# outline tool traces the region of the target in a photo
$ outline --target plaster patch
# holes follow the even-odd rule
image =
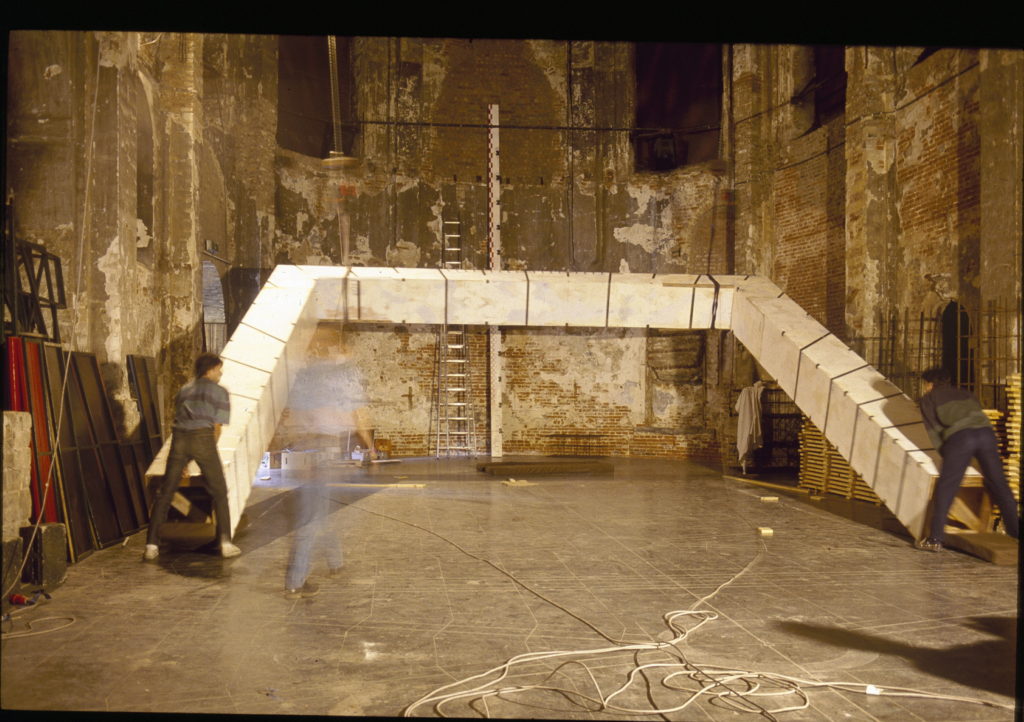
[[[632,200],[637,204],[636,211],[636,215],[643,215],[648,213],[651,202],[656,200],[658,195],[656,191],[649,186],[633,185],[628,185],[626,189]]]
[[[152,236],[149,235],[145,222],[142,219],[136,218],[136,248],[148,248],[152,240]]]
[[[549,40],[527,40],[526,43],[536,62],[540,67],[552,89],[555,97],[561,99],[566,98],[565,65],[565,45],[561,43],[556,43]]]
[[[387,249],[387,263],[392,266],[412,268],[418,267],[421,254],[420,248],[415,244],[411,242],[402,240],[397,242],[394,246]]]
[[[679,404],[679,400],[675,394],[669,392],[659,388],[654,388],[652,396],[651,405],[653,415],[660,420],[671,418]]]
[[[631,226],[616,228],[613,232],[614,237],[617,241],[638,246],[649,252],[656,252],[662,245],[667,236],[664,230],[656,228],[648,224],[638,223]]]
[[[111,241],[106,251],[97,261],[97,268],[104,276],[104,289],[106,296],[105,309],[108,320],[108,332],[104,341],[104,346],[107,359],[119,362],[122,357],[122,334],[120,310],[130,305],[122,302],[119,283],[121,274],[124,270],[119,237],[115,236]]]
[[[430,206],[430,208],[433,218],[427,224],[429,230],[434,234],[435,240],[434,245],[440,249],[443,244],[443,211],[444,205],[438,196],[438,201]]]
[[[320,191],[319,186],[309,174],[294,174],[287,172],[279,172],[278,176],[280,184],[285,188],[303,197],[309,205],[311,209],[319,206]]]
[[[619,385],[613,387],[614,391],[612,397],[615,403],[633,409],[641,396],[638,392],[640,391],[640,384],[635,381],[631,380]]]

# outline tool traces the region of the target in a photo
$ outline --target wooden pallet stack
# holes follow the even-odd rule
[[[850,499],[857,499],[878,504],[882,501],[839,453],[835,447],[827,441],[822,433],[807,417],[804,417],[799,436],[800,462],[798,485],[816,494],[835,494]]]
[[[1021,374],[1017,373],[1007,377],[1006,387],[1008,403],[1008,411],[1005,424],[1006,434],[1006,445],[1007,455],[1004,461],[1007,479],[1016,499],[1020,499],[1021,438],[1022,398],[1022,389]]]

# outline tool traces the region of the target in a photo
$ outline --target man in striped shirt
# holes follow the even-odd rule
[[[933,494],[930,536],[915,543],[918,548],[936,552],[942,549],[948,512],[972,458],[977,458],[981,468],[985,487],[1000,510],[1006,534],[1014,538],[1019,537],[1019,519],[1017,505],[1005,476],[996,438],[990,423],[979,402],[970,392],[951,385],[949,376],[942,368],[931,368],[922,373],[924,393],[920,401],[920,408],[931,441],[942,457],[942,467]]]
[[[223,425],[229,423],[230,405],[228,393],[219,383],[223,370],[223,363],[217,355],[204,352],[195,361],[195,378],[181,389],[176,396],[171,447],[168,454],[164,478],[154,503],[143,560],[155,560],[159,553],[159,528],[166,518],[171,500],[179,485],[182,473],[189,461],[194,459],[201,470],[207,488],[213,499],[221,557],[232,557],[240,555],[240,549],[231,542],[230,520],[227,499],[227,487],[221,462],[216,446]]]

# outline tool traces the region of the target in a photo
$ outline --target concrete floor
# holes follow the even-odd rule
[[[157,563],[141,563],[142,533],[76,563],[48,602],[26,609],[4,624],[1,683],[3,709],[156,712],[399,716],[407,706],[439,687],[495,667],[521,652],[608,648],[612,640],[649,643],[672,637],[662,616],[673,610],[703,609],[719,614],[670,650],[621,650],[537,661],[514,668],[498,686],[544,684],[570,692],[529,691],[447,703],[441,711],[456,717],[651,719],[619,710],[594,713],[595,682],[607,695],[624,683],[636,660],[678,665],[648,669],[611,702],[627,709],[678,707],[691,695],[663,685],[662,678],[689,665],[699,681],[678,676],[668,683],[693,690],[708,682],[709,665],[810,680],[908,688],[993,702],[1004,707],[807,686],[807,708],[773,715],[779,720],[1013,720],[1018,584],[1018,568],[996,566],[957,552],[923,553],[885,524],[885,514],[868,504],[852,502],[857,519],[820,508],[804,497],[721,477],[720,470],[683,462],[615,459],[613,473],[535,476],[522,486],[476,471],[474,461],[407,460],[366,470],[329,468],[330,526],[341,534],[346,563],[340,576],[328,578],[323,557],[315,560],[310,579],[322,587],[317,597],[289,601],[282,593],[291,544],[292,480],[275,477],[254,488],[237,542],[244,555],[225,561],[203,550],[165,550]],[[727,699],[756,713],[804,703],[789,691],[779,696],[717,697],[707,694],[661,719],[730,720],[741,717]],[[746,680],[720,681],[733,690],[748,689]],[[433,704],[423,704],[413,714],[433,717]],[[679,623],[692,629],[700,619],[688,616]],[[762,675],[762,689],[778,689]]]

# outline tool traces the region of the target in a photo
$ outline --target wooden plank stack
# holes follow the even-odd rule
[[[842,496],[848,499],[856,499],[880,504],[881,500],[839,453],[835,447],[827,441],[822,433],[807,417],[803,417],[803,421],[799,435],[800,462],[798,485],[816,494],[833,494]]]
[[[1021,438],[1022,398],[1022,385],[1020,372],[1007,377],[1006,388],[1008,403],[1008,410],[1005,424],[1006,436],[1006,447],[1007,455],[1004,460],[1007,479],[1016,499],[1020,499]]]

